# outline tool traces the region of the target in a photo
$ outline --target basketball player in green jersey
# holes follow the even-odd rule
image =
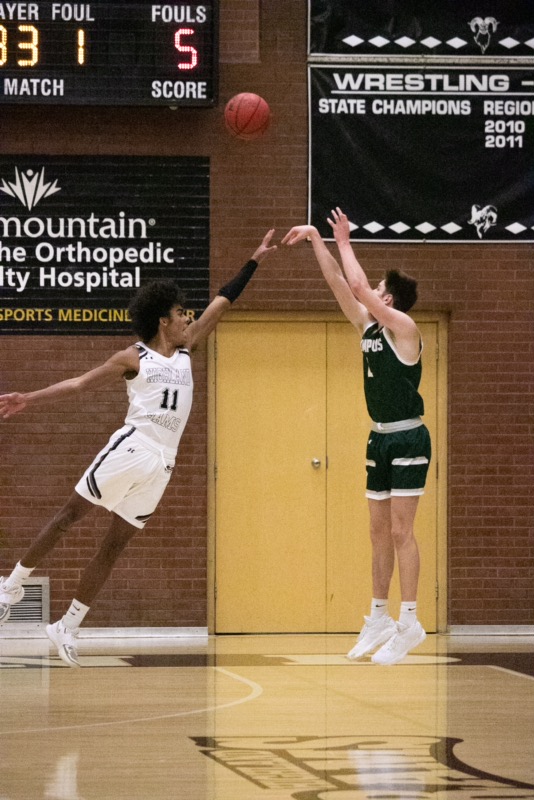
[[[349,659],[358,659],[372,653],[372,662],[383,665],[396,664],[427,637],[418,619],[416,602],[420,564],[418,548],[413,529],[419,498],[423,493],[431,454],[429,433],[421,418],[425,408],[418,390],[421,374],[421,336],[415,323],[407,313],[417,299],[417,285],[414,279],[396,270],[390,270],[373,290],[350,245],[350,230],[346,215],[337,207],[329,219],[341,258],[343,270],[329,251],[315,227],[306,225],[293,227],[281,242],[290,246],[309,238],[324,276],[346,317],[362,334],[363,372],[366,403],[371,420],[371,430],[366,453],[367,477],[366,496],[369,504],[372,553],[372,577],[373,593],[371,609],[355,645],[348,655]],[[401,592],[400,619],[396,623],[388,613],[388,593],[397,555]]]

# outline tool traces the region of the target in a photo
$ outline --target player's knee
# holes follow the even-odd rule
[[[83,499],[74,493],[69,500],[61,510],[56,515],[53,521],[54,527],[61,533],[68,531],[71,526],[81,520],[93,506],[90,502]]]
[[[401,524],[392,524],[391,534],[396,548],[397,549],[401,548],[414,540],[414,534],[412,526],[406,527]]]
[[[130,540],[138,530],[132,526],[125,527],[123,526],[119,529],[111,529],[103,543],[102,548],[110,560],[116,560],[122,552]]]
[[[65,506],[56,516],[55,521],[56,528],[62,533],[67,532],[73,524],[75,524],[80,518],[80,516],[75,509],[69,506]]]
[[[121,538],[120,537],[114,538],[107,537],[101,546],[97,557],[102,564],[113,565],[121,555],[128,541]]]
[[[377,521],[371,520],[370,527],[370,532],[371,540],[375,543],[380,543],[381,541],[390,540],[392,531],[389,521],[381,520],[383,521]]]

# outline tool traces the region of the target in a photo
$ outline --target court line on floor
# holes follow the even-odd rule
[[[225,709],[253,701],[263,693],[263,688],[260,684],[220,667],[215,667],[214,670],[248,686],[252,691],[243,698],[225,703],[187,711],[182,711],[170,714],[111,721],[61,726],[47,726],[15,730],[0,730],[0,736],[47,732],[56,732],[85,729],[110,727],[115,725],[119,725],[152,722],[201,714]]]
[[[529,680],[534,680],[534,676],[529,675],[529,674],[508,668],[503,667],[496,665],[487,664],[486,666],[499,671],[516,676],[516,677],[525,678]]]

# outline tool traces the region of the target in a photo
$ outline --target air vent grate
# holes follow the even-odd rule
[[[5,626],[30,627],[35,627],[41,625],[48,624],[50,620],[50,602],[49,577],[37,578],[32,577],[23,583],[24,591],[24,597],[20,602],[12,606],[9,619]]]

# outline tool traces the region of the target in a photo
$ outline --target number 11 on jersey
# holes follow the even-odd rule
[[[171,390],[167,387],[163,392],[162,401],[159,407],[165,410],[177,411],[178,395],[178,391],[176,388],[172,393],[172,397],[170,407],[169,404],[169,399],[171,395]]]

